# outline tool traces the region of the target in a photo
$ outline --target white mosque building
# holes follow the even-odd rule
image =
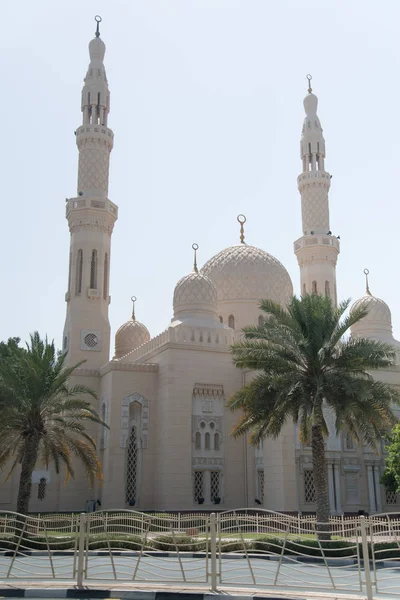
[[[239,415],[226,411],[226,400],[245,383],[250,374],[234,368],[230,347],[245,325],[258,324],[260,299],[270,299],[286,306],[294,290],[286,267],[263,249],[247,245],[242,234],[239,244],[221,250],[199,270],[195,261],[193,271],[183,276],[174,288],[172,321],[165,330],[152,339],[146,326],[134,315],[116,331],[113,359],[109,324],[111,238],[119,207],[108,198],[109,159],[115,136],[109,127],[110,97],[104,64],[105,46],[98,32],[89,45],[90,62],[82,92],[82,123],[76,131],[79,160],[77,195],[66,202],[66,216],[70,232],[70,257],[63,346],[72,365],[84,359],[86,364],[76,372],[76,380],[94,389],[98,396],[98,411],[110,429],[98,430],[98,446],[105,476],[101,488],[90,490],[82,469],[68,485],[50,469],[33,472],[31,511],[81,511],[90,500],[100,499],[103,509],[134,508],[138,510],[202,510],[259,507],[281,511],[314,512],[315,504],[311,449],[300,444],[294,424],[287,424],[278,440],[266,439],[258,449],[249,445],[247,438],[235,439],[229,434]],[[317,111],[318,100],[310,88],[304,100],[305,116],[301,140],[301,171],[297,181],[301,198],[302,216],[301,236],[293,244],[298,259],[302,293],[316,292],[330,296],[336,302],[336,265],[341,243],[330,231],[328,196],[331,176],[325,169],[325,142]],[[349,435],[335,436],[332,418],[330,425],[332,434],[326,441],[331,514],[353,513],[362,510],[372,513],[399,508],[397,496],[386,492],[379,482],[385,459],[366,446],[358,447]],[[365,303],[370,313],[351,331],[354,336],[366,336],[399,345],[393,338],[390,309],[384,301],[371,295],[367,285],[366,295],[354,304]],[[15,510],[18,485],[18,472],[0,486],[0,510]],[[400,384],[400,366],[379,374],[383,380]]]

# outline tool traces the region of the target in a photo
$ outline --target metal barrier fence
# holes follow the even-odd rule
[[[214,591],[219,587],[243,586],[281,589],[348,592],[363,594],[370,600],[377,594],[400,598],[400,519],[394,514],[375,515],[371,517],[333,518],[326,524],[318,524],[312,516],[295,516],[267,511],[254,511],[243,509],[215,514],[151,514],[134,511],[101,511],[93,513],[29,516],[0,512],[0,581],[56,580],[80,586],[94,582],[123,581],[186,584],[202,584]]]

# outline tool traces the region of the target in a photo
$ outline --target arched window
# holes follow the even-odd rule
[[[97,265],[98,261],[97,254],[97,250],[92,250],[91,258],[90,277],[90,288],[93,289],[97,289]]]
[[[46,478],[41,478],[39,483],[38,486],[38,499],[40,500],[44,500],[46,492],[46,488],[47,482]]]
[[[221,315],[219,318],[220,323],[223,323],[223,318]]]
[[[69,260],[69,264],[68,281],[68,292],[71,293],[71,279],[72,261],[72,253],[70,252]]]
[[[317,283],[318,282],[314,281],[312,283],[312,292],[313,294],[317,294]]]
[[[258,318],[258,327],[262,328],[264,325],[264,320],[262,316],[260,315]]]
[[[82,283],[83,261],[83,250],[79,249],[77,253],[76,275],[76,295],[80,295],[82,292]]]
[[[137,440],[136,427],[132,427],[128,442],[127,457],[126,486],[125,502],[129,506],[135,506],[137,499],[137,481],[138,459],[138,449]]]
[[[214,438],[214,450],[219,451],[220,449],[220,437],[219,433],[215,433]]]
[[[228,326],[233,329],[235,328],[235,320],[233,315],[230,315],[228,319]]]
[[[211,433],[207,432],[205,434],[205,449],[208,450],[210,449],[210,434]]]
[[[195,448],[197,449],[201,449],[201,436],[200,432],[196,432],[195,439]]]
[[[103,291],[103,298],[108,301],[108,287],[109,267],[109,263],[108,254],[106,251],[104,261],[104,270]]]
[[[329,281],[325,281],[325,296],[330,297],[331,295],[330,289],[330,285]]]
[[[101,426],[100,448],[100,449],[104,449],[106,448],[107,436],[107,429],[105,426]],[[107,407],[105,402],[103,402],[101,409],[101,420],[105,423],[107,423]]]

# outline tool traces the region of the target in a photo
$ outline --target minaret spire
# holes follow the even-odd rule
[[[295,242],[294,249],[297,256],[301,274],[301,293],[316,293],[329,295],[335,304],[337,303],[336,292],[336,268],[337,256],[340,250],[338,238],[331,234],[329,216],[329,194],[331,176],[325,169],[325,159],[326,153],[323,132],[317,112],[318,106],[318,98],[313,92],[311,84],[312,76],[307,74],[308,86],[308,92],[303,102],[306,115],[303,125],[300,145],[302,165],[302,172],[298,178],[298,188],[301,195],[302,228],[303,236]]]
[[[95,16],[96,28],[95,36],[89,43],[90,62],[84,81],[81,98],[82,124],[75,132],[79,156],[77,196],[68,200],[66,214],[70,232],[70,259],[68,289],[66,295],[67,313],[64,331],[63,348],[68,351],[68,361],[74,364],[81,360],[87,360],[86,366],[90,368],[99,368],[109,361],[110,337],[110,328],[108,316],[111,236],[118,213],[118,207],[108,199],[109,161],[111,151],[113,147],[113,132],[107,125],[110,108],[110,94],[104,65],[105,45],[100,36],[99,25],[102,17]]]

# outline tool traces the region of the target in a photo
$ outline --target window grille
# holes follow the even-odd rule
[[[108,286],[109,268],[109,264],[108,253],[105,253],[104,264],[104,271],[103,292],[103,298],[108,301]]]
[[[201,436],[200,432],[196,432],[195,439],[195,448],[197,449],[201,449]]]
[[[41,478],[39,483],[38,486],[38,499],[40,500],[44,500],[46,492],[46,488],[47,482],[46,478]]]
[[[331,296],[330,289],[330,285],[329,281],[325,281],[325,296],[329,297]]]
[[[388,490],[385,491],[386,504],[389,505],[395,505],[399,503],[398,499],[398,495],[396,492],[392,492]]]
[[[305,503],[315,503],[316,499],[313,470],[306,469],[304,472],[304,489]]]
[[[126,485],[126,491],[125,502],[130,506],[134,506],[137,498],[137,478],[138,456],[138,451],[136,429],[137,428],[133,427],[130,434],[128,443],[127,458]]]
[[[315,293],[316,295],[317,291],[317,283],[318,282],[314,281],[312,283],[312,293]]]
[[[264,470],[259,470],[258,473],[258,498],[260,501],[262,506],[264,503]]]
[[[98,263],[97,256],[97,250],[92,250],[91,258],[90,279],[90,288],[93,289],[97,289],[97,261]]]
[[[214,438],[214,450],[219,451],[220,449],[220,437],[219,433],[215,433]]]
[[[82,283],[83,261],[83,250],[79,249],[77,254],[76,275],[76,295],[80,295],[82,292]]]
[[[353,450],[355,449],[354,440],[350,433],[346,433],[345,438],[345,449],[348,450]]]
[[[203,471],[194,471],[194,502],[198,502],[199,498],[204,500],[204,475]]]
[[[205,449],[208,450],[210,449],[210,433],[208,432],[206,432],[205,437]]]
[[[210,493],[211,501],[215,501],[216,498],[220,498],[220,472],[218,471],[211,471],[210,474]]]
[[[228,319],[228,326],[233,329],[235,328],[235,320],[233,315],[230,315]]]

